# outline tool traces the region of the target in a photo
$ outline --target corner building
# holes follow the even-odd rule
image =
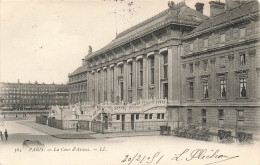
[[[226,71],[233,71],[232,77],[244,75],[244,71],[234,70],[235,62],[232,66],[228,63],[229,53],[225,56],[222,51],[222,47],[218,49],[219,45],[215,44],[215,40],[221,40],[223,36],[216,37],[219,32],[225,33],[225,29],[216,30],[220,23],[218,19],[223,19],[223,15],[219,16],[220,12],[225,14],[224,23],[228,23],[227,27],[231,28],[229,21],[239,19],[244,20],[243,15],[236,16],[240,11],[253,13],[257,16],[251,14],[249,20],[254,22],[255,27],[258,23],[259,10],[255,11],[257,2],[251,2],[236,6],[226,10],[225,4],[214,2],[210,2],[211,8],[211,17],[209,18],[203,14],[203,4],[198,2],[195,6],[196,10],[191,9],[183,2],[176,4],[169,2],[168,4],[169,8],[149,19],[117,35],[115,39],[103,48],[93,53],[91,49],[86,57],[82,61],[82,66],[69,75],[69,100],[71,104],[82,102],[87,102],[101,105],[105,103],[116,104],[134,104],[138,101],[156,99],[167,99],[166,116],[167,120],[177,122],[181,124],[195,123],[201,125],[205,123],[200,113],[204,106],[204,102],[208,107],[206,113],[213,112],[206,121],[215,120],[219,116],[214,116],[216,109],[221,109],[222,103],[228,101],[222,99],[218,100],[216,96],[219,96],[217,89],[220,84],[213,84],[217,79],[226,75]],[[248,69],[253,70],[251,74],[254,82],[251,86],[253,92],[253,85],[257,84],[254,75],[260,71],[256,69],[257,61],[253,59],[254,65],[250,65],[249,48],[248,42],[244,41],[242,45],[234,40],[231,47],[234,55],[234,61],[238,58],[235,54],[235,50],[244,50],[241,52],[247,52],[245,69],[249,75]],[[232,101],[228,103],[234,107],[240,107],[241,103],[240,99],[236,100],[229,93],[234,90],[236,85],[231,82],[226,82],[226,92],[225,97]],[[257,46],[256,31],[252,31],[251,37],[255,38],[254,42],[249,41],[254,49],[250,48],[250,52],[254,52],[254,58],[257,58]],[[219,68],[220,62],[216,54],[225,57],[227,61],[224,68]],[[205,50],[199,46],[203,40],[208,37],[208,46],[213,48]],[[199,32],[202,27],[210,30],[201,35]],[[208,59],[206,75],[204,73],[204,63]],[[201,98],[203,87],[208,91],[203,93],[207,98]],[[248,99],[242,99],[246,105],[251,105]],[[201,83],[203,79],[208,79],[208,84]],[[231,112],[225,110],[224,114],[227,113],[232,118]],[[223,50],[231,50],[224,45]],[[250,8],[246,7],[253,4],[254,7]],[[223,83],[221,78],[217,83]],[[253,102],[257,105],[256,98]],[[255,107],[255,112],[260,111]],[[233,15],[227,15],[233,11]],[[210,64],[214,61],[214,66]],[[251,87],[247,85],[247,90]],[[248,10],[242,10],[243,7]],[[251,24],[245,21],[245,24]],[[222,93],[224,87],[222,84]],[[239,25],[231,25],[236,27]]]
[[[259,68],[260,64],[259,47],[259,3],[255,1],[241,3],[227,2],[231,5],[219,2],[210,2],[211,8],[215,9],[210,13],[211,17],[205,21],[188,34],[183,37],[184,54],[181,59],[182,63],[181,73],[182,73],[182,98],[183,102],[182,115],[184,123],[192,123],[209,127],[214,131],[221,129],[231,130],[233,134],[240,132],[258,132],[260,124],[260,114],[259,103],[260,93]]]

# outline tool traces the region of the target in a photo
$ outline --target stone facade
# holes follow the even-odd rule
[[[259,6],[258,2],[249,2],[210,18],[184,37],[184,53],[182,57],[182,66],[181,71],[182,75],[182,101],[184,108],[182,108],[182,119],[187,123],[196,123],[200,125],[204,125],[216,130],[221,128],[230,129],[234,134],[238,131],[256,132],[259,128],[260,122],[260,115],[259,100],[260,96],[259,87],[259,67],[260,61],[259,46]]]
[[[41,83],[43,84],[38,84],[37,82],[33,83],[20,83],[18,80],[18,83],[3,83],[5,82],[0,83],[0,88],[1,108],[4,109],[15,110],[44,109],[48,109],[53,105],[68,105],[68,87],[67,85],[57,84],[47,84]]]
[[[194,10],[186,6],[184,2],[178,4],[170,3],[168,9],[149,19],[119,34],[113,41],[103,48],[95,52],[90,51],[88,55],[82,60],[82,66],[69,75],[69,99],[72,104],[80,102],[90,102],[96,105],[106,102],[113,104],[130,104],[139,100],[148,100],[152,98],[161,99],[167,99],[167,119],[182,124],[190,124],[194,123],[203,126],[209,126],[213,131],[223,127],[234,130],[245,129],[256,132],[255,126],[259,126],[259,63],[259,3],[255,1],[242,4],[235,8],[228,7],[217,10],[215,2],[210,3],[213,15],[209,18],[203,14],[203,6]]]

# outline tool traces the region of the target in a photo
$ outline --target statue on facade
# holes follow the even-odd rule
[[[175,3],[172,1],[168,1],[168,5],[169,9],[175,9]]]
[[[176,4],[172,1],[169,1],[168,4],[169,9],[168,12],[168,18],[173,18],[171,17],[175,18],[179,18],[180,17],[179,12],[180,14],[180,7],[184,4],[186,3],[180,3]]]
[[[92,48],[93,47],[89,46],[88,54],[91,54],[92,52]]]

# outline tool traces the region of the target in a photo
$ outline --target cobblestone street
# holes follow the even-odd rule
[[[66,162],[65,164],[79,164],[83,161],[92,161],[98,164],[107,164],[108,159],[111,165],[124,164],[129,164],[128,159],[133,158],[136,154],[141,157],[147,156],[154,157],[155,160],[149,164],[156,164],[156,162],[160,156],[164,155],[158,164],[166,164],[170,162],[173,164],[185,164],[189,165],[198,163],[198,158],[194,158],[190,161],[186,161],[185,158],[189,159],[192,155],[191,152],[200,149],[205,149],[205,155],[211,155],[216,151],[218,155],[222,154],[230,157],[239,156],[216,164],[245,164],[241,162],[246,160],[250,165],[254,165],[254,162],[258,162],[259,149],[259,142],[257,141],[252,144],[240,144],[236,143],[230,144],[225,144],[213,142],[207,142],[181,138],[173,136],[146,136],[126,137],[114,137],[118,134],[113,134],[114,138],[107,138],[108,135],[96,134],[89,131],[81,131],[76,133],[74,130],[65,131],[61,130],[53,130],[57,134],[64,134],[62,133],[72,134],[80,136],[84,135],[84,136],[88,135],[92,139],[64,139],[56,138],[50,135],[52,128],[48,128],[48,134],[44,133],[42,128],[39,127],[42,125],[35,125],[30,121],[22,120],[24,121],[6,121],[2,127],[7,129],[9,133],[9,139],[0,143],[1,147],[0,152],[1,156],[0,163],[5,165],[7,161],[14,160],[15,157],[16,163],[29,165],[37,163],[38,164],[60,164]],[[44,151],[30,151],[22,147],[23,140],[37,140],[45,145]],[[188,151],[183,160],[174,158],[175,154],[180,154],[184,151]],[[205,164],[223,160],[221,159],[215,159],[205,159]],[[148,164],[146,163],[140,163],[136,160],[133,164]],[[26,126],[25,123],[30,124],[30,127]],[[46,154],[46,159],[41,158]],[[21,149],[21,152],[16,150],[14,149]],[[249,160],[247,156],[252,157]],[[23,162],[18,161],[23,159]],[[94,136],[97,139],[93,139]]]

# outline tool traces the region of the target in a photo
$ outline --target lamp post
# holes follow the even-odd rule
[[[61,129],[63,129],[63,110],[64,109],[60,108],[61,114]]]

